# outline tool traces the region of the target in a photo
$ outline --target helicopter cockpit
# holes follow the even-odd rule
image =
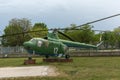
[[[35,40],[34,38],[29,41],[35,43],[36,42],[36,38]]]
[[[37,39],[34,38],[29,41],[35,44],[37,44],[38,47],[41,47],[43,43],[43,41],[39,39],[35,38]]]

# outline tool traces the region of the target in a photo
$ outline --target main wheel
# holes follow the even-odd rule
[[[65,55],[65,58],[68,59],[70,58],[70,55]]]
[[[32,60],[32,57],[28,57],[28,60]]]
[[[46,55],[45,58],[48,59],[49,57],[50,56]]]

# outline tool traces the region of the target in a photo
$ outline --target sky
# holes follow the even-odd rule
[[[115,14],[119,14],[120,12],[120,0],[0,0],[0,31],[3,31],[8,24],[11,19],[16,18],[28,18],[32,23],[33,24],[37,22],[45,22],[43,23],[47,24],[48,28],[62,28],[69,27],[71,23],[72,24],[76,24],[78,26],[85,23],[96,20],[102,18],[110,16]],[[120,16],[118,16],[107,20],[106,20],[92,24],[90,24],[94,26],[93,30],[94,29],[103,30],[112,30],[117,27],[120,26]]]

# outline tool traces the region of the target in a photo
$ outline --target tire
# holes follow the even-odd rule
[[[68,59],[70,58],[70,55],[65,55],[65,58]]]
[[[46,55],[45,58],[48,59],[49,57],[50,56]]]
[[[32,57],[28,57],[28,60],[32,60]]]

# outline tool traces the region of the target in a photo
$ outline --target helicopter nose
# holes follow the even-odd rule
[[[24,42],[23,45],[24,47],[27,46],[28,42]]]
[[[30,42],[24,42],[23,44],[24,48],[29,49],[30,48],[29,43]]]
[[[28,41],[29,42],[24,42],[23,45],[25,49],[26,49],[28,53],[32,54],[33,52],[33,50],[30,42]]]

